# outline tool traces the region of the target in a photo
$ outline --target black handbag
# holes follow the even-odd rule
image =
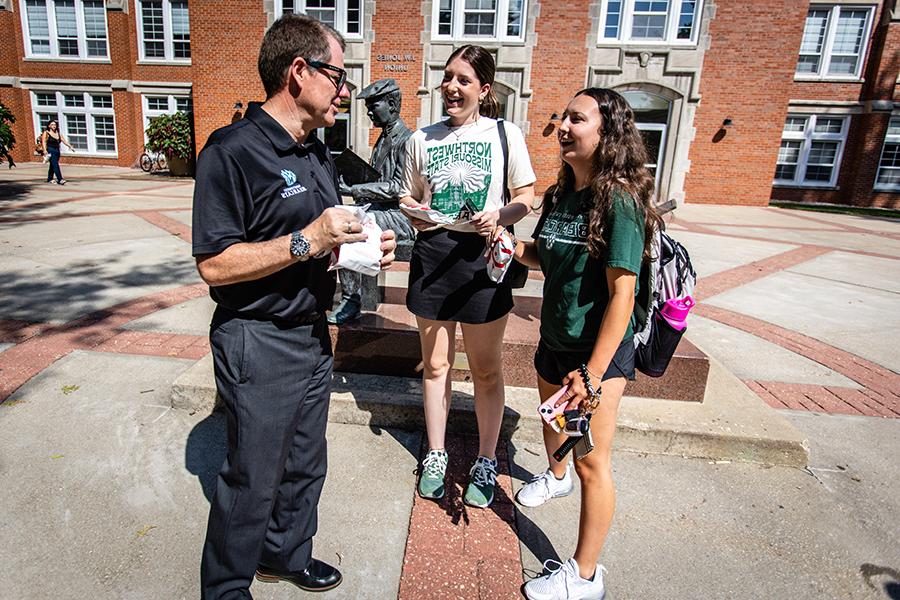
[[[529,269],[527,266],[514,259],[503,279],[503,283],[514,289],[519,289],[524,287],[527,281]],[[508,143],[503,119],[498,119],[497,123],[503,157],[503,205],[506,206],[510,200],[510,195],[508,185]],[[514,236],[515,235],[514,226],[510,225],[505,228]]]

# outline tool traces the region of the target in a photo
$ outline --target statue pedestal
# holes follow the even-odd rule
[[[360,293],[361,299],[361,310],[366,311],[376,311],[379,305],[385,302],[384,293],[384,286],[379,284],[380,277],[363,277]],[[397,262],[407,262],[410,260],[413,241],[403,241],[398,243],[395,254]]]

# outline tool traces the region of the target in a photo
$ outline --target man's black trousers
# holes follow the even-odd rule
[[[326,429],[333,360],[330,338],[324,317],[313,324],[298,325],[243,319],[219,307],[213,317],[210,336],[217,388],[227,413],[228,452],[212,499],[201,568],[202,597],[207,600],[227,600],[251,597],[248,589],[258,564],[285,571],[302,571],[311,559],[312,538],[317,531],[317,506],[326,474]]]

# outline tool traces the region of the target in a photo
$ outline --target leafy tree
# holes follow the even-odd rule
[[[12,150],[16,142],[14,134],[12,130],[12,125],[17,120],[10,110],[0,101],[0,159],[5,158],[11,160],[8,155],[8,151]]]

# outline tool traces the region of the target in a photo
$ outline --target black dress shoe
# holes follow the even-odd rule
[[[341,573],[336,568],[316,559],[311,559],[309,566],[302,571],[294,572],[288,572],[280,571],[259,565],[255,574],[256,579],[262,582],[273,583],[280,581],[286,581],[306,591],[313,592],[320,592],[329,590],[338,586],[342,581]]]

